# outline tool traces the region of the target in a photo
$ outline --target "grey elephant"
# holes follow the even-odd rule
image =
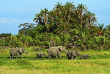
[[[87,59],[88,56],[89,58],[89,55],[87,54],[83,54],[83,57],[82,55],[83,59]]]
[[[67,58],[70,60],[75,59],[76,55],[77,54],[73,51],[69,51],[68,53],[67,51]]]
[[[10,51],[10,59],[13,59],[13,56],[16,56],[16,60],[20,54],[22,59],[23,58],[22,53],[28,54],[28,52],[26,53],[24,48],[12,48]]]
[[[36,54],[37,58],[41,58],[46,55],[44,52],[39,52]]]
[[[55,47],[50,47],[47,52],[48,54],[48,58],[52,58],[52,56],[56,56],[56,58],[59,57],[57,58],[61,58],[61,56],[60,52],[65,52],[66,54],[66,50],[64,46],[53,46]]]
[[[80,52],[77,50],[72,50],[75,52],[76,56],[79,56],[81,60],[82,58]]]

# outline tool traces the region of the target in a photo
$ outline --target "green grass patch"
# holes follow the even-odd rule
[[[29,48],[25,49],[28,50],[29,50],[29,54],[23,54],[24,59],[18,58],[19,59],[13,58],[15,59],[9,59],[9,51],[10,49],[1,49],[0,51],[2,50],[2,52],[0,52],[0,74],[1,73],[5,74],[8,73],[10,74],[15,73],[17,74],[22,73],[26,74],[26,73],[30,74],[34,73],[43,74],[73,74],[71,73],[80,74],[95,74],[93,73],[98,74],[110,74],[110,51],[81,51],[81,55],[84,54],[88,54],[91,56],[87,59],[81,59],[80,61],[78,56],[76,59],[72,60],[68,60],[65,54],[65,53],[62,52],[61,54],[61,58],[56,58],[48,59],[45,55],[45,57],[40,59],[36,58],[36,53],[40,51],[30,51],[34,48],[32,47]],[[47,54],[47,49],[46,49],[41,52],[43,52]]]

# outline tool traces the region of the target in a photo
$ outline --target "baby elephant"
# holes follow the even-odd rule
[[[83,54],[83,59],[88,59],[86,58],[90,56],[87,54]]]
[[[73,51],[69,51],[68,53],[67,51],[67,56],[69,60],[75,59],[76,55],[77,54]]]
[[[43,52],[39,52],[36,54],[37,58],[41,58],[46,55],[45,54],[44,52]]]

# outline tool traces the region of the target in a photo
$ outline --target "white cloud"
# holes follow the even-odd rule
[[[0,18],[0,23],[3,24],[10,24],[14,23],[12,24],[17,23],[23,23],[27,21],[21,19],[15,18]]]

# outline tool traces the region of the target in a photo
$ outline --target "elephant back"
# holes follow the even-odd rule
[[[58,48],[59,47],[50,47],[47,52],[49,53],[47,54],[55,55],[60,52]]]
[[[74,50],[74,52],[75,52],[77,56],[81,56],[80,52],[78,50]]]
[[[67,54],[67,56],[76,56],[76,53],[73,51],[69,51]]]
[[[71,51],[69,51],[68,53],[67,51],[67,56],[71,56]]]
[[[58,51],[58,47],[51,47],[47,50],[50,51]]]
[[[13,53],[18,51],[18,48],[11,48],[10,51],[10,53]]]
[[[71,52],[72,56],[76,56],[76,53],[73,51]]]
[[[43,52],[39,52],[36,54],[40,55],[44,55],[44,53]]]
[[[87,54],[83,54],[83,58],[85,59],[90,56]]]

